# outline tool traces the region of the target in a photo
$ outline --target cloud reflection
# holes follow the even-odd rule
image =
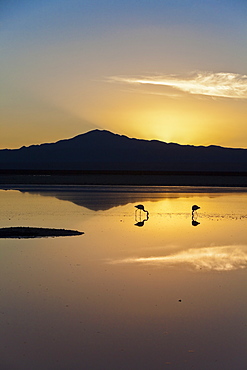
[[[169,87],[188,93],[193,94],[227,98],[247,99],[247,75],[242,75],[233,73],[221,72],[217,73],[209,72],[194,72],[187,76],[182,76],[174,74],[154,76],[138,77],[126,77],[116,76],[111,78],[111,81],[132,84],[160,86]]]
[[[201,248],[193,248],[167,256],[151,257],[136,257],[113,261],[110,262],[114,264],[120,263],[135,264],[141,264],[161,266],[167,266],[186,265],[195,270],[204,270],[227,271],[247,268],[247,245],[240,246],[221,246]]]

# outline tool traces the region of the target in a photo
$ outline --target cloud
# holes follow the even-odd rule
[[[231,73],[227,73],[219,72],[221,73],[205,72],[195,72],[185,77],[173,74],[160,76],[132,77],[123,77],[119,76],[111,77],[110,81],[122,83],[141,85],[145,85],[169,87],[183,92],[195,95],[204,95],[214,97],[218,97],[240,99],[247,99],[247,75],[243,75]]]
[[[167,266],[186,265],[197,270],[206,270],[227,271],[247,268],[247,246],[216,246],[218,247],[194,248],[174,254],[166,256],[152,257],[136,257],[113,261],[109,263],[114,264],[123,263],[128,264],[141,264],[161,266]]]

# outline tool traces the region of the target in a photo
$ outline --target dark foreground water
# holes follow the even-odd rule
[[[246,350],[247,346],[247,189],[179,188],[152,187],[148,188],[120,187],[25,187],[0,191],[0,227],[21,226],[63,228],[84,231],[82,236],[32,239],[0,239],[0,340],[0,370],[45,370],[96,369],[103,370],[134,369],[206,369],[243,370],[247,368]],[[136,204],[143,204],[150,214],[134,209]],[[192,216],[191,207],[196,203],[201,208]]]

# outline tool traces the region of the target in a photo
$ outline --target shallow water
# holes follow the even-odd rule
[[[0,308],[1,332],[0,368],[13,370],[126,369],[246,369],[247,319],[246,273],[247,261],[247,189],[180,188],[152,187],[61,187],[18,187],[0,191],[0,227],[17,226],[49,227],[72,229],[86,232],[80,236],[55,238],[0,240],[1,270],[0,287],[1,297]],[[134,208],[140,202],[149,211],[149,215]],[[201,206],[192,219],[191,207],[194,203]]]

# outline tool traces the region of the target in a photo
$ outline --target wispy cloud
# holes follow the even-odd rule
[[[219,72],[221,73],[205,72],[195,72],[186,76],[176,75],[175,74],[165,75],[148,76],[134,77],[114,76],[110,78],[110,81],[121,83],[140,85],[145,85],[169,87],[184,92],[195,95],[204,95],[213,97],[217,97],[241,99],[247,99],[247,75]]]
[[[167,256],[151,257],[136,257],[112,261],[109,263],[114,264],[122,263],[127,264],[141,264],[161,266],[174,266],[183,264],[197,270],[206,270],[227,271],[246,268],[247,266],[247,246],[218,246],[216,247],[211,247],[191,249]]]

